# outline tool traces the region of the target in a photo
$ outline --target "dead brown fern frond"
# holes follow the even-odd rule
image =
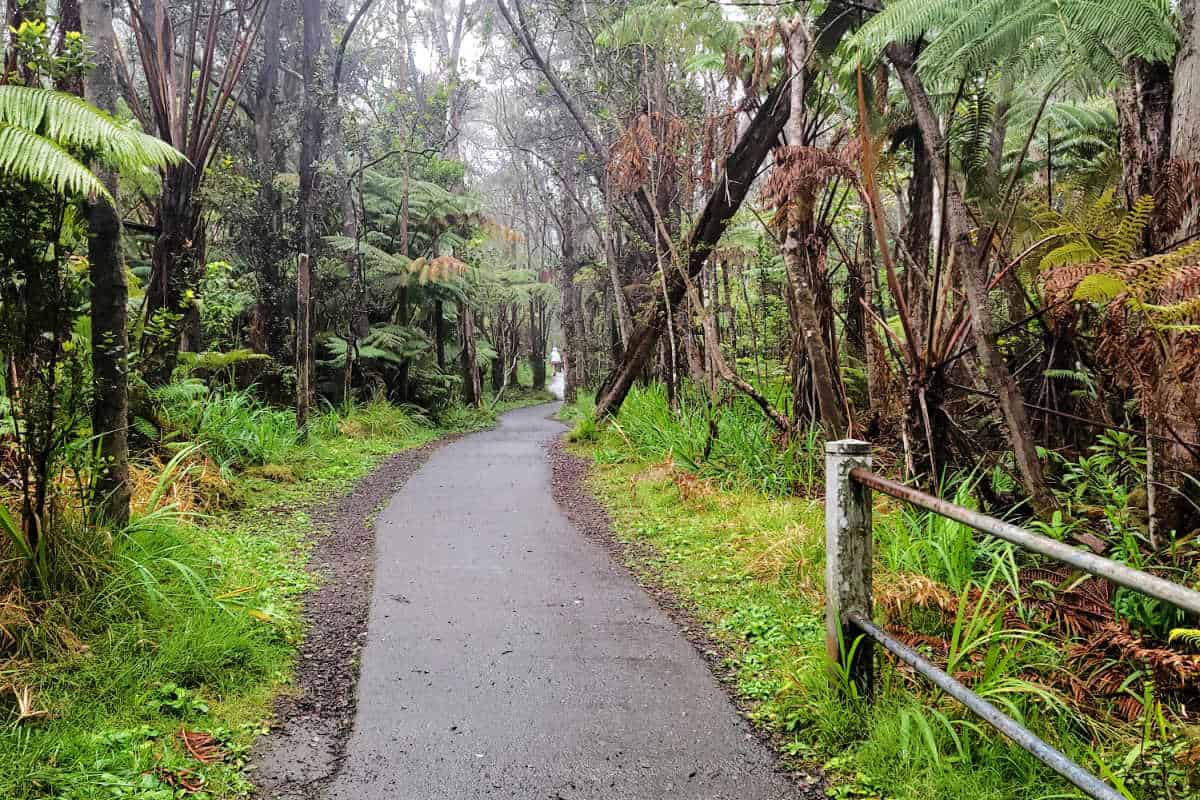
[[[1109,623],[1099,628],[1086,640],[1070,648],[1068,652],[1069,670],[1079,679],[1081,696],[1093,700],[1104,697],[1112,701],[1117,715],[1129,721],[1141,713],[1141,704],[1126,691],[1129,678],[1139,672],[1146,673],[1154,680],[1156,692],[1174,695],[1184,703],[1194,707],[1200,694],[1200,655],[1184,653],[1152,643],[1133,633],[1126,621]]]
[[[1049,625],[1069,637],[1088,636],[1112,621],[1114,613],[1111,601],[1111,588],[1107,581],[1093,576],[1080,575],[1067,566],[1056,565],[1023,568],[1018,574],[1018,585],[1021,593],[1020,602],[1027,612],[1031,622]]]
[[[793,206],[811,206],[820,190],[833,180],[842,179],[853,182],[857,180],[858,140],[854,141],[835,150],[796,145],[786,146],[777,148],[774,155],[774,166],[762,190],[762,199],[768,206],[777,209],[776,223],[786,222]]]
[[[874,592],[877,604],[893,618],[898,618],[913,608],[938,609],[950,620],[958,609],[958,597],[947,589],[934,581],[922,575],[912,574],[901,574],[894,576],[889,576],[886,582],[876,585]]]
[[[618,192],[628,194],[651,183],[652,179],[671,180],[681,177],[691,155],[687,152],[688,128],[681,118],[659,112],[651,112],[638,115],[623,129],[610,149],[609,170],[610,182]]]

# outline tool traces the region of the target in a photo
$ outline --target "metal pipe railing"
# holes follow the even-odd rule
[[[1200,592],[1182,586],[1093,553],[1081,550],[1049,537],[1031,532],[976,511],[965,508],[888,479],[861,468],[851,468],[849,477],[863,485],[961,523],[1030,551],[1046,556],[1117,584],[1161,600],[1194,614],[1200,615]]]
[[[1124,796],[1073,761],[1063,753],[1046,742],[1015,720],[1005,714],[966,686],[857,612],[846,615],[861,631],[970,710],[1010,740],[1096,800],[1127,800]]]
[[[1000,732],[1095,800],[1123,800],[1123,795],[1087,771],[909,647],[872,622],[872,488],[1021,547],[1200,615],[1200,592],[963,507],[892,481],[870,471],[870,444],[854,440],[828,442],[826,449],[826,648],[832,664],[843,664],[837,675],[855,684],[862,696],[870,700],[874,692],[873,642],[879,644],[967,707]]]

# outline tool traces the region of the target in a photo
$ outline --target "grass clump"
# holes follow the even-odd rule
[[[294,413],[271,408],[258,401],[249,391],[230,389],[213,389],[198,380],[185,380],[156,389],[152,395],[159,417],[162,438],[198,443],[224,470],[283,461],[298,439]]]
[[[597,454],[601,460],[616,463],[632,458],[648,461],[668,460],[724,489],[752,490],[775,496],[811,493],[823,477],[823,444],[818,427],[809,428],[783,443],[757,406],[744,397],[732,397],[715,409],[689,388],[677,408],[671,408],[662,384],[632,388],[623,405],[619,417],[609,423],[617,437]],[[592,416],[584,408],[571,412],[583,418]]]

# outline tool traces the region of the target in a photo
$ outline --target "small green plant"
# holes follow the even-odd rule
[[[579,418],[571,432],[568,435],[569,441],[576,443],[584,443],[596,441],[599,437],[599,429],[594,420],[591,416],[584,416]]]
[[[192,691],[172,683],[166,683],[156,689],[147,702],[148,707],[153,711],[180,717],[208,714],[209,705]]]
[[[289,412],[269,408],[258,401],[247,391],[230,390],[216,391],[198,380],[190,379],[165,386],[155,391],[153,397],[158,407],[161,420],[171,433],[201,444],[207,454],[225,469],[283,462],[298,439],[294,416]]]

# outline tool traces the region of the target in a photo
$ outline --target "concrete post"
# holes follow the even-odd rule
[[[869,489],[850,479],[849,472],[854,467],[871,468],[870,443],[856,440],[841,440],[826,443],[826,646],[831,665],[840,665],[840,671],[858,687],[859,695],[869,699],[873,692],[874,669],[872,641],[865,636],[855,644],[860,634],[857,627],[844,620],[843,614],[856,611],[868,619],[872,618],[872,503]],[[844,662],[852,650],[854,655],[849,664]]]

